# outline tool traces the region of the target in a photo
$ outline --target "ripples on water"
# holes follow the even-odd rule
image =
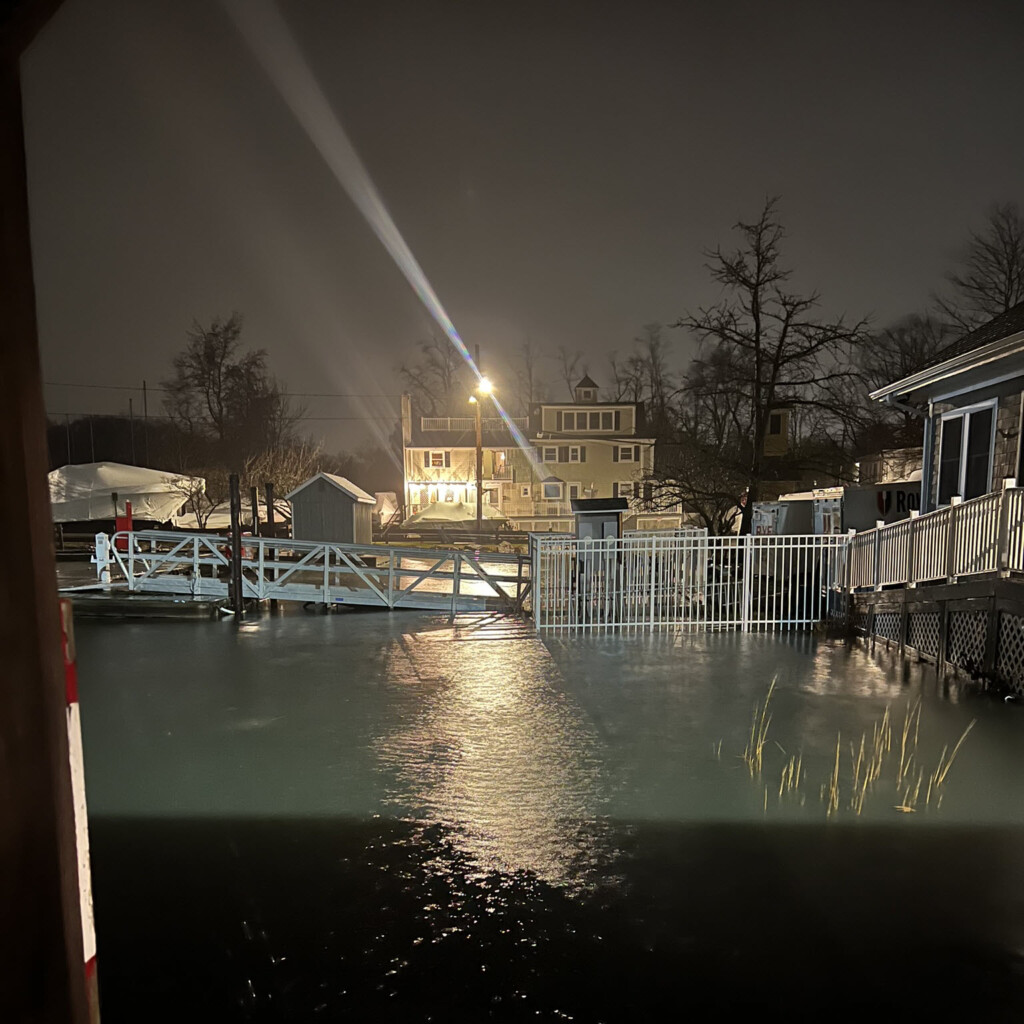
[[[466,618],[453,627],[428,615],[354,615],[269,617],[235,628],[225,623],[79,625],[78,639],[105,1021],[171,1020],[188,1013],[216,1020],[661,1020],[687,1009],[780,1008],[798,1019],[832,1008],[1000,1019],[1024,1008],[1024,846],[1021,745],[1024,714],[935,681],[933,670],[907,669],[813,637],[661,636],[564,639],[548,644],[497,620]],[[827,822],[817,788],[833,764],[837,733],[857,738],[890,707],[893,718],[922,696],[921,762],[931,765],[973,717],[979,719],[950,775],[942,809],[900,816],[893,809],[894,784],[882,781],[860,817],[845,809]],[[753,708],[777,676],[763,778],[751,778],[741,759]],[[776,798],[780,766],[799,749],[807,774],[803,799]]]

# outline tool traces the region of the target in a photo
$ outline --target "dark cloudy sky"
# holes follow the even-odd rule
[[[755,216],[765,195],[779,193],[798,283],[821,290],[826,313],[872,314],[878,323],[925,308],[967,233],[992,201],[1022,198],[1024,91],[1021,80],[1024,4],[1017,2],[542,2],[289,1],[281,9],[403,234],[469,345],[481,345],[485,366],[501,383],[508,357],[528,335],[543,346],[586,350],[589,372],[602,383],[608,350],[626,350],[644,322],[669,321],[716,295],[702,268],[701,248],[727,239],[736,218]],[[398,390],[394,369],[431,327],[417,299],[352,205],[215,0],[68,0],[25,59],[24,86],[36,280],[45,378],[49,381],[128,385],[161,380],[191,321],[239,310],[246,316],[245,341],[268,350],[272,367],[292,391],[393,396]],[[308,399],[310,429],[335,447],[358,442],[390,410],[387,399]],[[48,387],[48,408],[54,413],[126,410],[127,392]],[[687,340],[671,331],[682,359]]]

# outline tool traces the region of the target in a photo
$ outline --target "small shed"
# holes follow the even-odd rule
[[[593,498],[589,499],[572,499],[571,508],[576,524],[576,538],[581,539],[597,539],[616,538],[622,536],[621,523],[622,515],[628,511],[629,503],[627,498]]]
[[[372,515],[376,502],[375,498],[344,477],[322,472],[307,480],[286,495],[292,510],[292,537],[299,540],[368,544],[372,542]]]

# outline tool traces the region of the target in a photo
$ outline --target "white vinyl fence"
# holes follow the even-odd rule
[[[845,575],[846,536],[774,536],[714,537],[695,531],[688,533],[645,534],[600,540],[538,535],[531,537],[534,617],[538,630],[645,629],[668,628],[770,630],[806,628],[824,619]]]

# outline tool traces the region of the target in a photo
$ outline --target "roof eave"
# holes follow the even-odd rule
[[[970,369],[974,369],[1020,353],[1024,352],[1024,330],[999,340],[958,355],[944,362],[917,372],[868,394],[872,401],[885,401],[909,395]]]

